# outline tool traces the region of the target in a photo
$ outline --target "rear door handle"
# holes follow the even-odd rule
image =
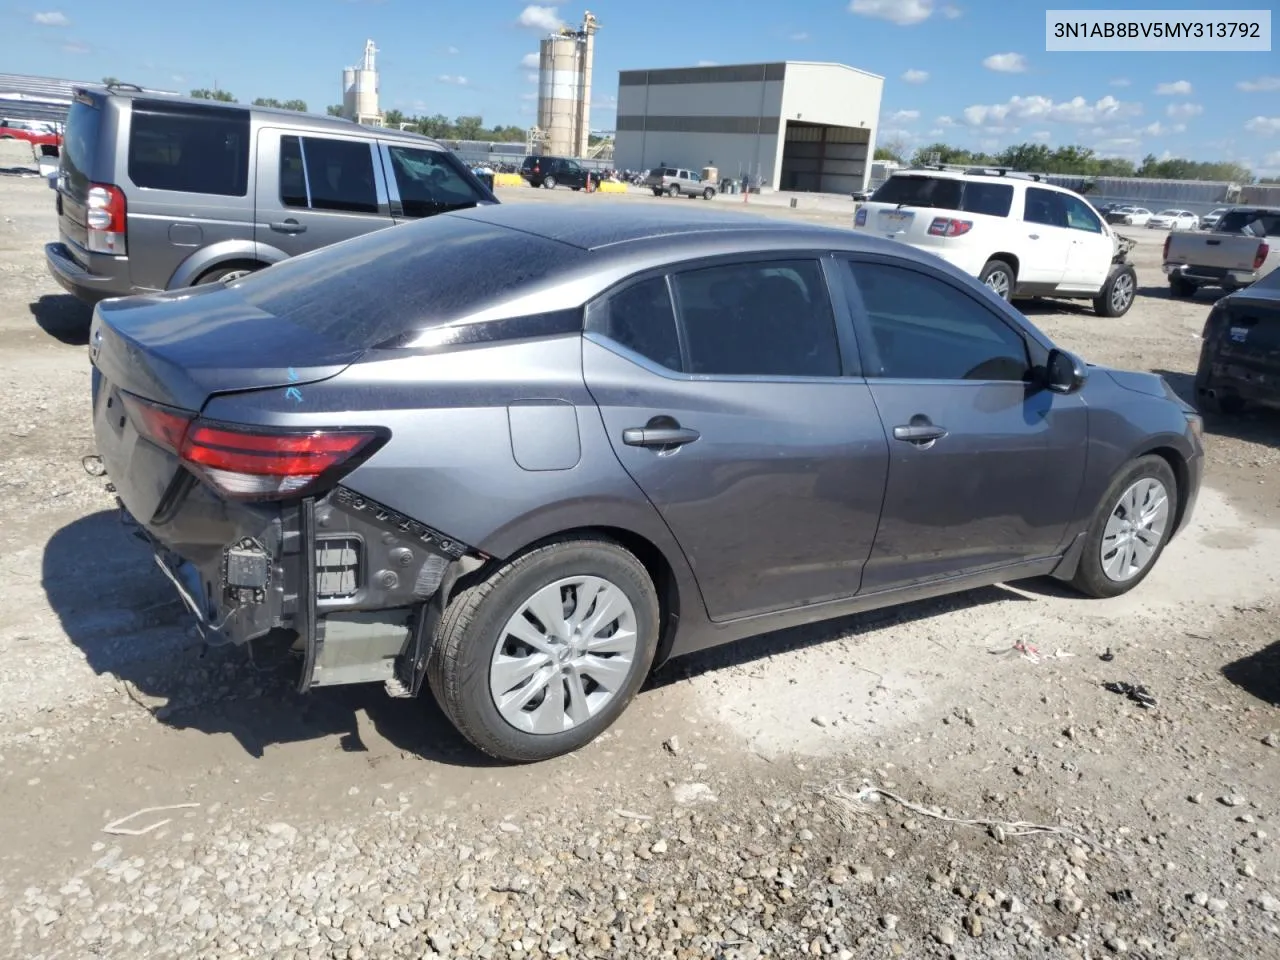
[[[1034,234],[1029,234],[1029,239],[1035,240],[1039,239],[1039,234],[1032,233]]]
[[[698,431],[690,428],[676,427],[646,427],[642,428],[628,428],[623,431],[623,443],[631,446],[650,447],[680,446],[697,440],[701,436]]]
[[[306,231],[307,227],[294,219],[290,218],[280,222],[271,222],[269,225],[271,230],[282,233],[289,234],[298,234]]]
[[[931,424],[912,424],[895,426],[893,430],[893,435],[896,440],[917,444],[926,444],[945,437],[948,432],[944,427]]]

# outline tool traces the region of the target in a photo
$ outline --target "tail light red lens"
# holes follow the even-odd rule
[[[1255,256],[1253,265],[1253,269],[1257,270],[1261,268],[1269,255],[1270,249],[1268,244],[1264,242],[1259,244]]]
[[[127,254],[127,207],[124,192],[114,185],[91,183],[86,198],[87,247],[90,251],[122,256]]]
[[[237,425],[209,422],[133,397],[125,397],[125,409],[138,432],[152,442],[176,453],[185,465],[227,497],[238,499],[272,499],[301,495],[322,480],[333,480],[352,468],[386,439],[386,432],[375,429],[320,429],[303,432],[275,432]]]
[[[928,230],[929,235],[943,237],[958,237],[967,234],[972,227],[972,222],[957,219],[938,217],[933,220]]]

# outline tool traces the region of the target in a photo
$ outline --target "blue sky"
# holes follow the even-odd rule
[[[702,12],[670,21],[646,0],[592,0],[590,7],[603,25],[597,39],[593,128],[612,127],[618,69],[789,59],[843,62],[886,77],[879,139],[912,145],[937,140],[986,149],[1029,140],[1090,145],[1104,154],[1139,158],[1147,152],[1201,159],[1233,159],[1270,174],[1280,173],[1280,53],[1045,53],[1043,4],[988,0],[814,0],[786,3],[744,0],[677,7]],[[399,0],[222,0],[216,5],[185,3],[163,9],[157,0],[116,0],[111,2],[0,0],[0,36],[6,37],[2,70],[96,81],[105,75],[182,92],[216,83],[245,102],[259,96],[305,99],[315,111],[340,100],[341,69],[358,61],[367,36],[378,43],[383,107],[415,113],[481,114],[487,123],[529,124],[534,110],[534,72],[524,63],[548,28],[561,20],[580,21],[583,8],[491,0],[469,4]],[[1213,2],[1170,4],[1164,8],[1215,7]]]

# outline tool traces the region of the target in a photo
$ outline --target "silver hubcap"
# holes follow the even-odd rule
[[[1144,478],[1135,483],[1125,491],[1114,508],[1105,528],[1100,549],[1102,567],[1107,577],[1114,582],[1126,582],[1139,574],[1148,567],[1165,534],[1169,517],[1169,502],[1167,490],[1158,479]]]
[[[227,283],[237,280],[249,275],[252,271],[248,269],[243,269],[239,270],[234,270],[227,273],[222,277],[222,282]]]
[[[1114,310],[1121,311],[1127,308],[1133,296],[1133,279],[1126,273],[1117,277],[1114,282],[1111,294],[1111,305]]]
[[[621,691],[630,675],[637,648],[637,626],[634,608],[622,589],[601,577],[581,576],[563,579],[539,589],[505,624],[491,660],[490,691],[501,716],[516,729],[535,734],[557,734],[573,728],[593,717]]]
[[[1010,286],[1008,275],[1002,271],[998,270],[989,275],[985,281],[986,286],[1003,299],[1008,299]]]

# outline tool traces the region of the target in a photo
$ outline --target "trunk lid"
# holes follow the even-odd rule
[[[103,301],[96,308],[90,336],[90,353],[93,364],[113,386],[147,400],[198,413],[213,394],[310,384],[336,375],[365,353],[363,348],[339,342],[249,304],[235,288],[213,285],[168,293]]]
[[[1206,235],[1197,235],[1189,231],[1171,234],[1166,262],[1172,264],[1183,264],[1193,267],[1206,267],[1222,270],[1252,271],[1254,265],[1261,239],[1237,234],[1213,233]]]
[[[1280,299],[1268,298],[1231,297],[1220,302],[1225,314],[1222,329],[1222,335],[1218,350],[1217,362],[1268,375],[1268,380],[1280,373]]]

